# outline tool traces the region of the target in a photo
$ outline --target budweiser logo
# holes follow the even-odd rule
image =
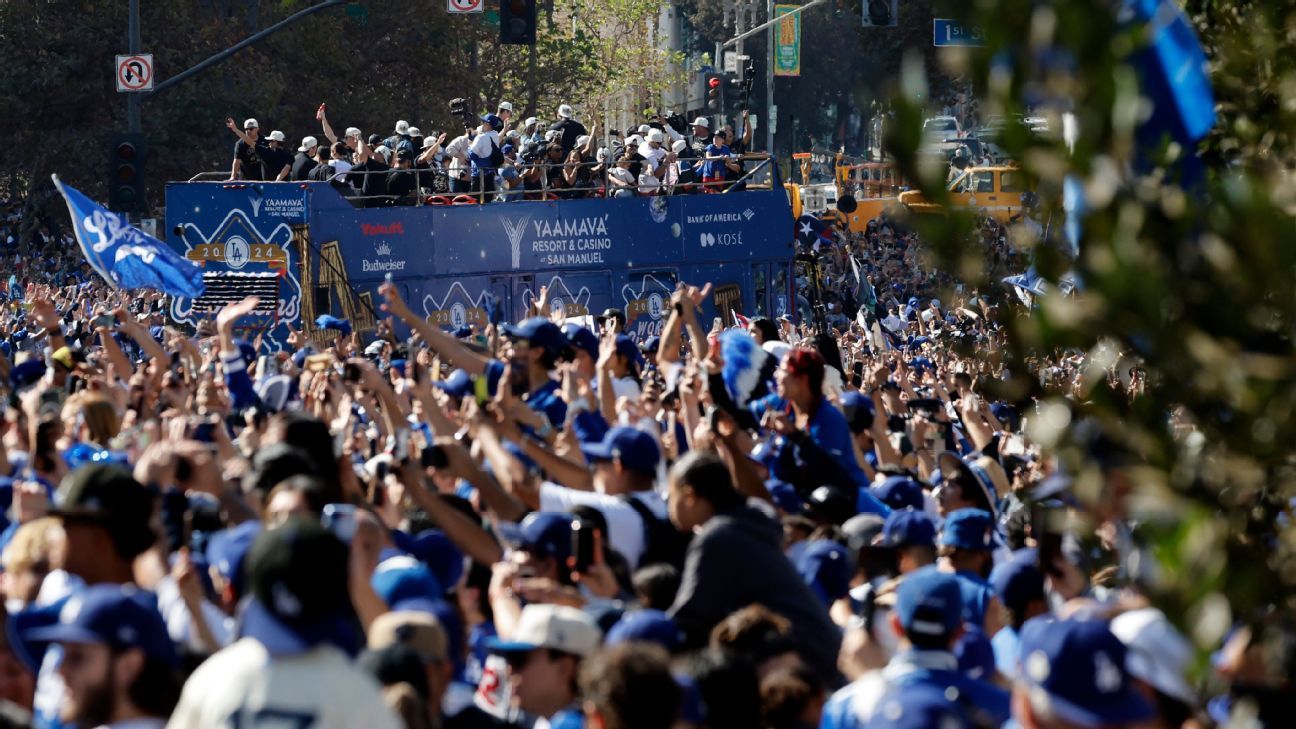
[[[387,256],[391,254],[391,246],[383,241],[375,246],[375,254],[382,256]]]
[[[386,225],[378,224],[361,224],[361,228],[363,236],[392,235],[402,235],[405,233],[402,222],[394,222]]]

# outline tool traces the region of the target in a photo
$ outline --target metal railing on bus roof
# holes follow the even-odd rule
[[[487,168],[495,170],[495,189],[488,191],[475,189],[474,178],[467,178],[468,190],[438,190],[433,187],[419,186],[418,191],[399,195],[350,195],[342,193],[352,204],[361,207],[486,204],[501,202],[544,201],[614,197],[618,189],[609,181],[608,164],[581,163],[591,168],[587,174],[598,178],[601,184],[575,187],[550,187],[547,171],[554,168],[569,168],[572,163],[527,163],[510,166],[515,169],[543,170],[540,179],[544,186],[540,188],[526,188],[522,185],[506,189],[499,186],[502,179],[498,173],[508,167]],[[632,196],[675,195],[705,193],[729,193],[745,189],[767,190],[772,188],[772,161],[766,153],[738,155],[742,161],[758,161],[757,166],[736,179],[717,182],[698,181],[672,184],[667,191],[664,186],[652,192],[642,192],[637,184],[618,188],[632,191]],[[324,180],[285,180],[267,181],[238,179],[230,180],[226,171],[210,171],[196,174],[187,181],[243,186],[265,182],[324,182]],[[358,176],[362,177],[375,174],[389,175],[393,172],[408,172],[420,178],[426,175],[445,176],[448,188],[450,170],[443,168],[393,168],[385,170],[353,170],[343,173],[343,177]],[[481,202],[488,196],[502,196],[513,196],[504,200],[492,199]],[[755,181],[755,176],[763,170],[765,179]],[[596,174],[592,169],[600,166],[606,168]]]

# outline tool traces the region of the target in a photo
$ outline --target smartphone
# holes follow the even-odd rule
[[[344,379],[346,382],[355,383],[359,382],[361,378],[361,371],[358,365],[349,362],[344,365]]]
[[[97,316],[92,321],[92,328],[97,329],[101,327],[111,328],[116,325],[116,318],[113,314],[109,313]]]
[[[420,454],[420,461],[423,468],[429,468],[442,469],[448,466],[448,457],[443,447],[435,444],[424,447]]]
[[[335,503],[325,505],[322,512],[321,523],[343,542],[350,545],[355,535],[357,527],[357,507],[350,504],[341,504]]]
[[[305,363],[306,370],[313,372],[323,372],[328,368],[332,361],[332,355],[325,353],[307,356]]]
[[[1032,506],[1031,519],[1031,532],[1036,542],[1040,570],[1046,574],[1057,575],[1056,561],[1062,552],[1062,542],[1066,516],[1065,512],[1062,508],[1052,507],[1037,503]]]
[[[191,439],[204,443],[214,443],[214,431],[216,424],[208,421],[196,424],[193,428],[191,434]]]
[[[590,522],[581,517],[575,517],[571,523],[571,535],[572,571],[582,574],[586,573],[595,560],[595,533],[596,527]]]

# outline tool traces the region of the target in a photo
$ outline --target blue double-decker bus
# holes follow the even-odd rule
[[[195,324],[230,300],[257,293],[262,304],[242,328],[264,330],[272,347],[284,343],[290,325],[312,334],[315,317],[325,313],[348,319],[360,333],[372,331],[381,315],[377,288],[389,276],[402,289],[405,299],[433,323],[448,328],[487,324],[491,302],[498,302],[506,319],[518,320],[547,285],[550,306],[573,318],[616,308],[626,311],[629,333],[640,340],[661,332],[676,282],[713,283],[714,295],[704,314],[722,317],[794,314],[792,218],[787,196],[779,184],[729,193],[470,204],[356,207],[327,183],[186,182],[167,185],[166,240],[180,253],[203,264],[207,291],[200,299],[175,299],[170,314],[177,321]]]

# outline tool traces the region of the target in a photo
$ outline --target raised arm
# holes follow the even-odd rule
[[[394,284],[386,281],[378,290],[385,299],[384,310],[398,317],[424,340],[433,352],[454,367],[465,370],[470,375],[484,375],[489,358],[470,350],[455,338],[430,325],[422,318],[416,315],[404,302]]]
[[[327,119],[326,114],[322,107],[317,113],[317,118],[321,123],[322,127],[322,131],[331,144],[336,144],[338,140],[332,128]]]

